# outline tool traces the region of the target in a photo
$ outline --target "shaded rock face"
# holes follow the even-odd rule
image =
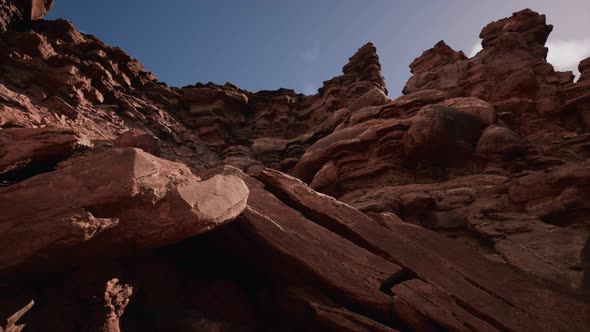
[[[588,238],[588,240],[582,251],[581,256],[582,262],[582,266],[584,270],[583,285],[583,289],[586,294],[586,295],[590,295],[590,238]]]
[[[0,98],[3,102],[0,117],[0,128],[34,128],[50,126],[71,129],[82,135],[99,147],[114,145],[114,140],[131,128],[140,130],[160,138],[162,155],[170,159],[183,161],[192,166],[216,165],[219,160],[189,128],[182,124],[169,112],[180,106],[180,94],[163,84],[158,82],[153,74],[147,72],[142,65],[118,48],[110,47],[94,37],[78,32],[69,21],[59,20],[55,21],[34,21],[30,31],[11,30],[4,34],[0,43],[1,65]]]
[[[580,62],[581,77],[574,84],[571,73],[557,73],[545,60],[545,43],[551,30],[544,16],[527,9],[485,26],[481,33],[483,50],[471,59],[441,41],[414,61],[403,96],[390,101],[375,46],[369,42],[350,57],[340,76],[327,80],[315,95],[307,96],[288,89],[250,93],[231,84],[197,84],[180,88],[168,87],[126,53],[78,31],[68,20],[40,21],[53,1],[6,1],[0,4],[0,289],[0,320],[0,331],[408,331],[590,331],[588,292],[590,217],[589,129],[590,59]]]
[[[158,138],[148,133],[136,129],[132,129],[124,133],[115,140],[116,146],[121,147],[135,147],[156,156],[161,156],[161,149],[160,142]]]
[[[333,130],[339,119],[364,107],[382,105],[389,101],[378,55],[373,44],[369,43],[362,47],[349,59],[349,63],[343,67],[343,74],[325,82],[316,95],[306,96],[287,89],[280,89],[276,91],[261,91],[254,93],[241,90],[229,83],[222,86],[211,84],[198,84],[180,89],[182,107],[175,113],[184,124],[193,129],[209,148],[220,153],[224,158],[223,163],[232,165],[245,170],[252,167],[266,166],[286,170],[291,169],[308,147]]]
[[[498,126],[489,126],[482,134],[477,143],[476,152],[478,154],[483,158],[488,159],[498,158],[505,159],[512,159],[525,153],[526,149],[522,139],[514,132],[507,128]]]
[[[475,144],[481,133],[478,119],[472,115],[451,109],[447,109],[440,106],[429,106],[424,107],[417,115],[403,140],[405,154],[409,159],[420,160],[431,159],[440,162],[451,162],[463,159],[470,156],[474,150]]]
[[[157,158],[138,149],[128,148],[94,154],[64,162],[56,171],[43,174],[2,189],[0,208],[3,212],[0,223],[12,230],[2,234],[1,242],[8,246],[2,253],[0,274],[7,270],[20,269],[20,265],[56,265],[67,253],[59,254],[72,246],[87,247],[81,252],[71,253],[82,258],[93,251],[108,255],[104,248],[108,246],[114,255],[124,251],[157,247],[182,240],[214,228],[238,216],[245,207],[248,191],[242,182],[234,177],[216,176],[204,181],[193,175],[186,166]],[[30,228],[47,236],[25,241]],[[34,262],[37,257],[43,257],[43,262]],[[175,227],[166,227],[170,223],[174,223]],[[49,192],[53,195],[42,195]],[[131,248],[124,248],[132,244]]]
[[[407,94],[426,89],[434,89],[452,91],[463,96],[480,98],[491,103],[498,112],[504,117],[510,116],[518,125],[519,132],[525,134],[535,134],[541,125],[559,127],[557,122],[563,114],[564,108],[563,92],[573,79],[571,73],[557,73],[546,61],[547,50],[544,45],[553,27],[545,24],[545,16],[529,10],[514,13],[512,17],[491,23],[482,30],[481,34],[483,50],[471,59],[461,56],[440,43],[425,53],[414,62],[423,64],[412,68],[414,76],[410,78],[403,91]]]
[[[12,26],[15,27],[22,27],[27,28],[31,21],[43,18],[53,5],[54,1],[52,0],[6,0],[0,6],[0,32],[4,32],[8,28]]]
[[[404,90],[405,95],[382,106],[364,108],[351,114],[331,133],[309,147],[290,173],[306,182],[313,188],[333,196],[377,218],[384,213],[395,213],[406,222],[434,229],[470,246],[491,258],[512,264],[528,272],[579,291],[581,283],[580,254],[590,230],[588,226],[589,210],[577,197],[587,197],[587,190],[577,185],[584,183],[589,137],[583,118],[587,89],[584,73],[578,82],[572,83],[571,74],[555,72],[545,60],[546,51],[544,44],[551,30],[543,16],[526,9],[510,17],[491,24],[482,31],[484,49],[470,60],[441,42],[410,64],[413,74]],[[553,180],[567,174],[569,179]],[[579,68],[587,69],[585,59]]]
[[[590,95],[587,90],[590,88],[590,57],[580,62],[579,66],[579,70],[581,74],[578,80],[575,84],[570,84],[565,90],[565,107],[571,119],[574,123],[578,121],[582,123],[586,129],[590,128]]]
[[[458,61],[468,59],[462,51],[456,52],[443,41],[439,41],[433,48],[424,52],[421,57],[414,60],[410,65],[411,72],[414,74],[426,72],[436,69],[445,65],[454,63]]]
[[[58,162],[62,161],[75,154],[91,147],[90,142],[73,131],[68,129],[52,128],[10,128],[0,131],[0,180],[7,184],[50,169],[56,166]]]

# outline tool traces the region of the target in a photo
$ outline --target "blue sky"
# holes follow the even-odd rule
[[[547,15],[549,23],[556,25],[550,41],[550,61],[561,70],[574,69],[581,58],[590,56],[590,1],[584,0],[557,1],[551,0],[526,1],[510,0],[481,1],[465,0],[421,0],[407,1],[385,0],[229,0],[222,1],[186,0],[149,1],[129,0],[57,0],[47,19],[64,18],[73,22],[79,30],[95,35],[110,45],[118,46],[140,61],[162,81],[174,86],[182,86],[200,82],[231,83],[251,91],[284,87],[311,94],[326,80],[341,74],[341,68],[358,48],[370,40],[377,46],[391,98],[398,96],[410,74],[408,66],[413,59],[442,39],[454,48],[471,53],[479,43],[479,31],[489,22],[509,15],[513,12],[528,7]]]

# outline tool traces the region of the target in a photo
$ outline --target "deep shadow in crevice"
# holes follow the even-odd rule
[[[54,171],[57,169],[57,165],[59,161],[52,161],[54,162],[43,164],[35,164],[33,163],[22,169],[17,170],[8,172],[0,175],[0,187],[6,187],[25,180],[37,175]]]
[[[147,277],[159,285],[145,283],[141,275],[136,275],[134,295],[121,320],[122,331],[132,331],[197,330],[234,331],[239,332],[273,330],[262,325],[268,320],[261,317],[257,304],[258,294],[265,288],[272,287],[272,282],[254,271],[226,248],[222,234],[225,228],[234,226],[230,224],[212,232],[189,239],[177,244],[155,250],[153,254],[159,260],[172,267],[172,271],[160,270],[156,263],[153,267],[155,276]],[[153,303],[154,294],[165,293],[170,289],[174,292],[180,290],[176,299],[164,299],[160,306],[155,307]],[[173,274],[179,274],[183,277],[174,279]]]

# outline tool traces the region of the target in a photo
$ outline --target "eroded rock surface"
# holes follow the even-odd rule
[[[48,267],[66,261],[65,256],[72,255],[71,261],[75,262],[90,255],[119,255],[133,250],[153,248],[175,243],[210,230],[238,216],[245,207],[249,191],[240,179],[230,176],[218,176],[202,181],[184,165],[157,158],[138,149],[128,148],[112,150],[70,160],[61,164],[56,171],[43,174],[2,189],[0,193],[1,226],[4,231],[0,234],[0,242],[3,248],[0,260],[0,274],[6,274],[15,269],[24,268]],[[70,252],[72,247],[85,248]]]
[[[53,0],[7,0],[0,4],[0,32],[4,32],[7,28],[14,27],[18,28],[22,27],[26,28],[31,21],[42,19],[52,7],[54,2]]]
[[[9,317],[5,331],[28,331],[474,331],[590,331],[589,275],[590,197],[590,58],[579,63],[581,76],[575,83],[572,74],[556,72],[546,61],[546,41],[552,29],[541,15],[528,9],[487,25],[481,32],[483,50],[471,58],[441,41],[410,64],[411,75],[401,97],[390,101],[375,46],[371,42],[361,47],[343,68],[342,75],[326,81],[315,95],[307,96],[288,89],[250,92],[230,84],[199,83],[180,88],[166,86],[127,53],[77,30],[68,20],[40,21],[54,1],[13,1],[0,3],[0,318]],[[25,313],[29,300],[35,299],[35,309]]]
[[[52,128],[10,128],[0,131],[0,181],[9,182],[24,178],[45,171],[54,166],[59,162],[68,158],[75,154],[91,147],[90,141],[73,131],[68,129]]]

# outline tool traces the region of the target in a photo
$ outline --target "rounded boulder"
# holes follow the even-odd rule
[[[468,159],[472,154],[474,150],[481,133],[482,127],[479,119],[475,115],[436,105],[427,105],[422,108],[414,118],[411,126],[404,136],[403,140],[404,152],[409,161],[416,162],[426,160],[446,164],[453,163],[460,160]]]

